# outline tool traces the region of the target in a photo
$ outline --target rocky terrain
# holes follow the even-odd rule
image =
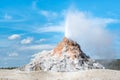
[[[25,66],[25,71],[36,71],[40,70],[47,71],[65,72],[76,71],[81,70],[96,69],[104,69],[104,67],[100,64],[98,63],[94,60],[93,60],[82,51],[78,43],[75,42],[65,37],[53,50],[49,51],[44,51],[34,55],[34,58],[32,59],[30,63]]]

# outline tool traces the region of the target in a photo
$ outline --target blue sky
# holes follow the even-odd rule
[[[30,59],[33,54],[43,50],[49,50],[53,48],[64,36],[64,24],[63,26],[67,13],[67,11],[70,10],[71,6],[74,6],[74,9],[77,9],[77,11],[84,12],[88,13],[88,15],[94,15],[94,17],[98,17],[102,19],[107,18],[111,19],[112,20],[116,20],[116,22],[114,23],[108,24],[106,28],[114,37],[114,39],[112,47],[114,47],[116,57],[114,58],[120,58],[120,36],[119,38],[120,32],[120,7],[119,5],[120,1],[118,0],[90,0],[41,0],[0,0],[0,38],[1,36],[0,43],[0,67],[3,66],[7,67],[8,66],[18,66],[23,65],[28,63]],[[89,50],[85,52],[89,53]]]

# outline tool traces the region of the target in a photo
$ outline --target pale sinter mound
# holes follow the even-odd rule
[[[48,71],[66,72],[73,71],[83,70],[94,69],[104,69],[104,67],[100,64],[91,59],[84,53],[83,52],[80,47],[79,44],[65,37],[53,50],[49,51],[44,51],[34,55],[35,57],[36,58],[32,59],[30,63],[25,66],[25,70],[28,71],[35,71],[39,70]]]

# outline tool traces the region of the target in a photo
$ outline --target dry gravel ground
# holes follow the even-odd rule
[[[120,80],[120,71],[110,70],[88,70],[76,72],[45,72],[41,71],[33,72],[27,72],[16,70],[0,70],[0,80]]]

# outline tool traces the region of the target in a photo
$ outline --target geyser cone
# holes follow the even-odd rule
[[[93,69],[103,69],[104,67],[100,64],[91,59],[84,53],[83,52],[80,47],[78,43],[74,42],[74,41],[69,39],[65,37],[64,38],[53,50],[49,51],[44,51],[37,54],[36,54],[34,59],[32,59],[32,60],[29,64],[25,66],[25,70],[36,71],[36,70],[51,71],[55,71],[59,72],[59,71],[61,72],[62,71],[66,72],[64,71],[76,71],[80,70]]]
[[[69,56],[70,58],[74,59],[79,57],[83,58],[87,58],[89,57],[85,55],[80,48],[79,44],[75,42],[74,41],[69,39],[66,37],[64,37],[62,41],[53,49],[53,55],[58,55],[60,58],[65,51]]]

